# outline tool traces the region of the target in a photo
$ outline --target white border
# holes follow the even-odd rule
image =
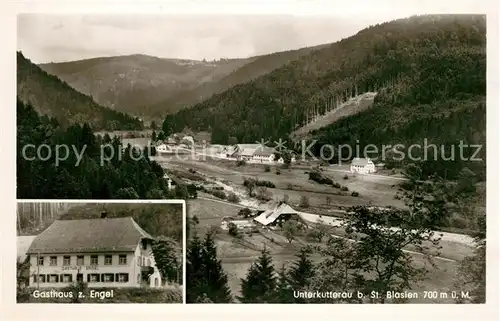
[[[498,62],[498,9],[495,0],[381,0],[377,1],[369,0],[294,0],[248,0],[214,1],[209,0],[141,1],[110,0],[90,1],[18,1],[0,2],[0,36],[2,40],[0,59],[0,102],[6,117],[0,117],[2,136],[4,144],[0,144],[0,167],[3,171],[0,194],[4,211],[4,216],[0,225],[0,248],[2,252],[0,263],[2,289],[0,296],[2,303],[0,310],[7,320],[69,319],[96,320],[152,318],[163,319],[183,319],[193,317],[204,320],[264,319],[281,318],[286,315],[290,320],[375,319],[394,320],[495,320],[499,319],[498,308],[500,283],[498,278],[499,246],[498,228],[500,224],[494,201],[499,198],[498,187],[494,185],[494,179],[500,177],[500,171],[493,160],[499,160],[498,139],[493,138],[494,131],[500,126]],[[15,305],[15,225],[15,208],[16,160],[15,143],[16,130],[15,99],[16,86],[13,77],[16,73],[15,51],[16,47],[16,13],[52,13],[57,14],[80,13],[94,13],[217,14],[258,14],[331,15],[350,15],[355,19],[368,15],[376,15],[384,22],[386,14],[399,14],[403,17],[415,14],[430,13],[488,13],[488,22],[487,123],[487,210],[488,214],[487,281],[487,303],[483,305],[328,305],[185,305],[112,305],[100,304],[92,307],[85,305],[57,305],[57,311],[46,305],[28,306],[24,304]]]
[[[186,219],[187,215],[186,210],[186,201],[181,199],[171,200],[157,200],[153,199],[141,200],[79,200],[53,199],[49,200],[39,199],[18,199],[16,203],[61,203],[92,204],[178,204],[182,205],[182,229],[183,235],[182,240],[183,270],[182,289],[183,303],[167,303],[174,305],[186,304],[186,266],[185,262],[186,254],[186,243],[187,239],[186,230]],[[95,304],[85,304],[94,307],[103,304],[108,305],[112,304],[121,305],[128,305],[125,303],[97,303]],[[41,305],[36,303],[16,303],[16,305],[28,306],[32,305],[36,306]],[[48,305],[54,307],[61,305],[60,303],[45,303],[42,305]],[[134,303],[128,303],[129,304],[136,304]]]

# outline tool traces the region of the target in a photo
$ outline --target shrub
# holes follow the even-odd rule
[[[289,190],[293,190],[293,185],[289,183],[289,185],[288,183],[286,189]]]
[[[265,165],[264,170],[266,172],[270,172],[271,171],[271,167],[269,165]]]
[[[236,162],[236,166],[242,166],[246,165],[246,162],[243,160],[239,160]]]
[[[227,200],[230,202],[235,203],[239,203],[240,201],[240,199],[234,192],[230,192],[228,196],[227,195]]]
[[[272,193],[264,187],[259,187],[256,192],[256,198],[263,201],[270,201],[272,198]]]
[[[234,223],[229,223],[228,226],[228,231],[229,235],[233,236],[234,237],[238,237],[239,235],[239,231],[237,227]]]
[[[211,194],[218,198],[222,199],[226,199],[226,195],[224,191],[218,190],[212,190],[212,193]]]
[[[281,173],[282,172],[278,169],[276,169],[276,175],[280,175]]]
[[[341,191],[348,191],[349,190],[346,186],[342,186],[341,189]]]
[[[309,202],[309,198],[305,196],[301,196],[300,201],[300,207],[306,208],[310,206]]]
[[[338,183],[334,183],[331,185],[335,188],[341,188],[341,185]]]
[[[354,191],[351,193],[351,196],[356,197],[360,196],[359,195],[359,193]]]
[[[238,212],[238,216],[242,216],[244,218],[248,218],[252,216],[252,211],[248,208],[244,208],[242,209]]]
[[[345,175],[344,175],[343,179],[346,180],[349,178],[347,174]]]
[[[329,185],[333,185],[334,183],[332,179],[325,177],[318,171],[311,171],[313,172],[309,172],[309,179],[317,182],[317,183]]]

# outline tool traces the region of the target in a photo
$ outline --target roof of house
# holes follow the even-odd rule
[[[140,240],[145,238],[152,239],[152,236],[146,232],[130,217],[125,217],[121,218],[108,218],[73,220],[56,220],[45,230],[35,238],[26,254],[43,253],[51,253],[116,252],[129,252],[135,250]]]
[[[274,154],[275,153],[275,149],[270,147],[261,147],[256,149],[253,155],[259,156],[263,156],[268,157]]]
[[[351,165],[358,166],[365,166],[371,163],[372,163],[371,160],[364,158],[354,158],[351,163]]]
[[[282,204],[275,208],[269,209],[264,212],[258,216],[254,218],[254,220],[264,225],[267,225],[275,221],[280,215],[285,214],[295,214],[300,215],[300,213],[294,210],[292,207],[285,203],[282,203]]]

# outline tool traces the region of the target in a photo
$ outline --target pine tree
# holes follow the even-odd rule
[[[294,290],[291,286],[289,280],[287,271],[285,265],[283,265],[278,274],[278,279],[276,288],[274,301],[277,303],[294,303],[295,301],[293,296]]]
[[[202,245],[200,240],[196,234],[189,243],[187,248],[186,259],[186,302],[190,303],[194,303],[198,301],[198,298],[203,296],[205,292],[205,281],[203,273],[202,258]]]
[[[300,254],[296,257],[298,257],[298,259],[294,264],[290,270],[288,275],[290,283],[294,291],[304,290],[309,286],[311,281],[314,276],[314,267],[312,262],[309,258],[309,248],[304,247],[300,250]],[[296,302],[303,302],[303,299],[297,299]]]
[[[203,242],[202,255],[202,266],[204,270],[204,277],[208,284],[208,291],[207,295],[210,300],[215,303],[227,303],[232,302],[231,292],[227,283],[228,279],[226,273],[222,270],[221,261],[217,259],[216,246],[211,233],[207,233]]]
[[[242,296],[237,298],[244,303],[265,303],[272,302],[276,287],[276,280],[274,268],[270,254],[268,250],[264,248],[258,260],[252,264],[248,271],[245,279],[241,279],[241,290]]]

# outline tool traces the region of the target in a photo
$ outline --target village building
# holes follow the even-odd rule
[[[247,219],[236,219],[229,217],[223,217],[221,225],[221,229],[225,230],[229,230],[229,224],[234,224],[238,229],[243,230],[250,230],[255,227],[255,223],[251,220]]]
[[[252,159],[255,152],[260,146],[261,149],[261,144],[237,144],[233,146],[233,152],[232,150],[231,158],[235,158],[239,160],[243,160],[247,161]]]
[[[181,139],[181,143],[186,145],[189,146],[194,146],[195,144],[194,140],[192,136],[185,136]]]
[[[272,206],[270,206],[266,209],[259,209],[260,214],[253,219],[262,226],[266,226],[273,227],[279,225],[290,219],[295,219],[305,225],[308,225],[302,218],[301,213],[295,210],[289,205],[285,203],[280,204]]]
[[[354,173],[360,173],[365,174],[372,173],[376,172],[375,164],[369,159],[365,158],[354,158],[351,163],[350,167],[350,171]]]
[[[275,158],[275,152],[274,148],[266,147],[262,147],[262,146],[258,148],[257,148],[253,154],[251,160],[259,162],[274,162]]]
[[[40,288],[59,288],[66,287],[74,282],[85,282],[90,288],[109,287],[162,287],[162,281],[161,274],[156,266],[152,248],[153,237],[143,230],[131,217],[115,218],[108,218],[104,212],[99,219],[57,220],[33,240],[27,252],[30,264],[30,271],[29,286]]]
[[[170,190],[174,189],[176,185],[175,181],[172,178],[171,179],[167,173],[164,173],[163,178],[164,179],[167,181],[167,188]]]
[[[156,152],[160,153],[172,153],[173,151],[173,149],[168,145],[164,143],[161,143],[156,146],[155,145]]]
[[[283,157],[280,157],[277,161],[278,164],[284,164],[284,160]],[[291,158],[291,163],[295,163],[296,162],[296,158],[295,155],[292,155]]]

